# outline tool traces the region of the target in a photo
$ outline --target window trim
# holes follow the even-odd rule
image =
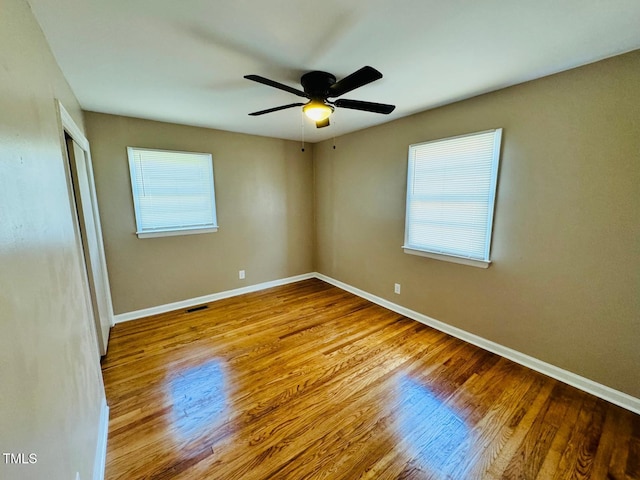
[[[136,231],[136,235],[140,238],[150,238],[172,236],[190,235],[194,234],[209,233],[216,233],[220,227],[216,226],[214,227],[201,228],[197,227],[187,227],[178,229],[174,229],[160,230],[152,232],[149,231],[145,232],[140,232]]]
[[[424,250],[419,250],[411,247],[403,246],[402,248],[404,253],[419,256],[465,265],[487,269],[492,262],[491,260],[487,261],[474,259],[448,254],[431,252]]]
[[[422,142],[409,145],[405,213],[405,229],[404,242],[402,248],[404,253],[486,269],[492,262],[490,257],[495,209],[498,175],[500,164],[500,160],[502,133],[503,128],[496,128]],[[487,217],[488,221],[486,234],[484,259],[477,259],[454,254],[418,248],[414,245],[409,245],[408,241],[409,225],[410,186],[409,182],[413,178],[414,168],[414,161],[412,161],[412,148],[432,143],[441,142],[489,133],[494,132],[494,143],[492,161],[492,169],[490,181],[490,194]]]
[[[136,224],[136,234],[138,238],[150,238],[187,235],[206,233],[214,233],[218,231],[219,227],[217,220],[217,204],[215,196],[215,176],[213,166],[212,153],[174,150],[128,146],[127,150],[131,187],[131,191],[134,207],[134,213]],[[213,225],[189,225],[185,226],[142,230],[140,224],[140,209],[138,195],[138,191],[135,179],[136,168],[134,154],[138,151],[146,151],[171,153],[193,155],[202,155],[208,157],[210,164],[211,180],[211,199],[213,203]]]

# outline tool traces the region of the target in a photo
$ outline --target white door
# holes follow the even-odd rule
[[[95,324],[100,355],[106,355],[109,334],[112,323],[113,313],[101,232],[92,169],[88,153],[65,132],[65,136],[75,198],[81,235]]]

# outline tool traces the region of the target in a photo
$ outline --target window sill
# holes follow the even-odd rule
[[[403,246],[404,253],[426,257],[439,260],[481,268],[487,269],[491,263],[490,261],[484,261],[449,255],[430,252],[415,249],[405,246]]]
[[[189,235],[196,234],[209,233],[213,233],[218,231],[218,227],[194,228],[188,229],[170,230],[151,232],[136,232],[137,238],[150,238],[172,236]]]

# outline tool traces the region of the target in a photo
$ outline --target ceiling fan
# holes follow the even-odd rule
[[[379,71],[369,66],[366,66],[338,81],[334,75],[321,71],[313,71],[303,74],[300,81],[303,91],[257,75],[246,75],[244,78],[291,93],[295,95],[309,99],[307,103],[294,103],[264,110],[248,113],[252,116],[257,116],[277,111],[302,106],[303,113],[316,122],[317,129],[330,125],[329,118],[335,107],[351,109],[383,114],[389,114],[395,109],[394,105],[355,100],[339,99],[332,101],[328,99],[339,97],[346,93],[377,80],[383,76]]]

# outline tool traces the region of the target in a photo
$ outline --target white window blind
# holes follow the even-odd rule
[[[486,268],[490,261],[490,246],[502,129],[488,131],[412,145],[409,148],[405,235],[404,252],[458,262]]]
[[[142,238],[147,237],[212,232],[218,229],[216,214],[212,154],[183,152],[128,147],[128,154],[137,231],[138,236]]]

